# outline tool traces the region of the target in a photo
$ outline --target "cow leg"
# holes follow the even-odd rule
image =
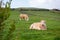
[[[25,19],[28,21],[29,19],[30,18]]]
[[[28,21],[28,19],[29,18],[25,17],[25,20]]]
[[[30,27],[30,29],[33,29],[33,23]]]

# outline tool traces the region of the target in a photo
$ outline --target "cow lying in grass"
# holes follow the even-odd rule
[[[24,19],[24,20],[28,21],[29,19],[28,15],[26,14],[20,14],[19,17],[20,15],[20,20]]]
[[[38,22],[31,24],[30,29],[42,30],[46,30],[47,28],[46,29],[46,24],[44,20],[41,20],[41,22]]]

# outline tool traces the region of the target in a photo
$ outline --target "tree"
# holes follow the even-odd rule
[[[6,24],[2,23],[9,17],[10,13],[10,9],[11,1],[13,0],[9,0],[9,2],[6,2],[5,6],[4,4],[5,8],[4,8],[1,6],[5,3],[3,1],[5,0],[0,0],[0,40],[3,40],[3,35],[4,37],[3,32],[5,27],[3,26]],[[10,36],[10,33],[12,33],[11,30],[14,31],[15,29],[14,20],[12,25],[11,23],[11,28],[8,29],[10,30],[7,35],[8,36]],[[9,37],[7,37],[6,40],[9,40]],[[13,28],[13,26],[14,26],[14,27]]]

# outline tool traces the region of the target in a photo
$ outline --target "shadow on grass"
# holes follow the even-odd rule
[[[56,36],[54,40],[60,40],[60,36]]]

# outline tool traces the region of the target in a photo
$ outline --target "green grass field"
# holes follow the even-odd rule
[[[60,40],[60,13],[56,12],[57,13],[54,13],[50,11],[23,11],[26,12],[28,14],[30,19],[28,20],[30,21],[21,20],[20,22],[19,18],[19,14],[22,12],[15,11],[11,11],[10,16],[5,22],[5,30],[4,34],[5,36],[3,37],[6,37],[8,29],[10,26],[11,23],[13,23],[9,21],[14,20],[15,20],[15,24],[16,28],[14,32],[12,33],[13,35],[12,34],[13,38],[12,36],[11,40]],[[34,22],[39,22],[41,20],[43,20],[41,19],[46,20],[47,30],[43,31],[44,30],[31,30],[29,29],[30,25]]]

